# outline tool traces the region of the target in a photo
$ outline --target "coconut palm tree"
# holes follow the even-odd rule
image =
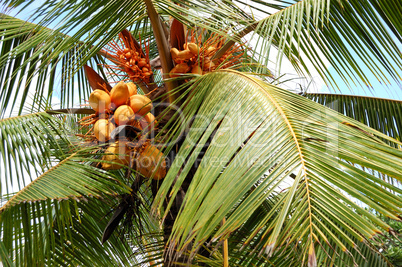
[[[258,11],[262,19],[242,8],[243,1],[131,1],[46,1],[34,10],[30,23],[5,14],[1,15],[0,77],[1,81],[0,166],[2,205],[0,212],[0,256],[4,266],[66,265],[71,266],[191,265],[220,266],[389,266],[389,262],[371,242],[386,233],[396,235],[387,220],[401,220],[402,142],[402,103],[398,101],[349,95],[296,93],[282,88],[284,78],[266,68],[274,60],[274,68],[280,69],[282,60],[287,60],[301,76],[310,77],[315,72],[330,86],[336,88],[341,84],[328,69],[330,65],[346,84],[361,84],[371,87],[371,77],[400,88],[402,66],[400,8],[397,2],[389,0],[333,0],[249,1],[252,11]],[[154,131],[134,133],[130,143],[133,147],[150,143],[163,153],[167,172],[159,181],[141,172],[135,147],[127,166],[116,170],[108,170],[105,150],[110,144],[95,141],[90,128],[100,115],[85,105],[93,89],[109,90],[117,82],[131,79],[138,85],[138,94],[146,94],[153,102],[153,113],[159,122]],[[121,64],[130,63],[127,51],[137,51],[153,68],[132,73]],[[10,9],[27,10],[35,5],[35,1],[3,1],[3,13]],[[129,125],[112,132],[112,139],[129,134]],[[382,215],[376,217],[368,208]]]

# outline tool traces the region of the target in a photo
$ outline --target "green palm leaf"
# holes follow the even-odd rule
[[[85,151],[80,151],[73,154],[56,165],[43,174],[12,197],[0,210],[0,212],[6,211],[16,205],[27,202],[31,202],[50,199],[54,199],[58,200],[92,195],[98,197],[101,193],[116,195],[129,192],[129,188],[108,173],[90,165],[94,161],[86,159],[92,154]],[[114,186],[117,188],[113,190]]]
[[[307,67],[307,62],[313,63],[315,69],[326,82],[336,86],[337,82],[328,72],[326,60],[330,63],[346,84],[363,82],[364,85],[370,86],[370,81],[366,74],[368,70],[379,80],[389,85],[391,79],[400,84],[401,56],[400,50],[395,40],[401,41],[401,29],[393,24],[399,11],[394,2],[385,0],[380,3],[376,1],[332,1],[328,0],[318,1],[303,0],[305,1],[292,1],[294,4],[275,13],[247,28],[247,33],[252,29],[260,36],[257,42],[262,48],[260,63],[261,62],[268,66],[268,60],[275,40],[281,40],[277,46],[279,53],[276,62],[276,70],[280,69],[282,57],[288,51],[292,51],[300,61],[291,63],[298,69],[310,74],[311,68]],[[391,31],[386,27],[390,27]]]
[[[53,161],[57,159],[61,160],[68,156],[67,153],[72,140],[69,139],[65,127],[60,120],[44,112],[31,114],[10,118],[0,120],[0,150],[2,162],[0,174],[5,177],[5,181],[1,181],[1,190],[2,194],[10,194],[17,190],[21,190],[31,178],[31,182],[39,174],[50,168]]]
[[[2,239],[9,254],[17,266],[24,265],[70,265],[77,266],[81,265],[114,266],[118,265],[129,266],[135,265],[137,260],[133,255],[133,247],[143,248],[143,240],[127,237],[133,229],[127,229],[111,237],[106,244],[102,245],[101,240],[102,233],[108,222],[106,216],[117,202],[115,197],[104,196],[95,198],[80,198],[76,200],[53,201],[29,202],[16,206],[12,213],[4,212],[0,215],[1,221]],[[152,228],[152,223],[143,221],[150,226],[150,230],[153,234],[153,238],[157,238],[157,228]],[[149,240],[149,234],[143,236]]]
[[[333,109],[340,113],[352,118],[373,128],[391,137],[401,141],[402,122],[400,119],[402,116],[402,101],[369,97],[348,95],[326,94],[317,93],[317,94],[310,93],[305,95],[309,99]]]
[[[401,140],[400,132],[401,133],[402,126],[400,118],[402,115],[402,101],[385,99],[370,97],[347,95],[327,94],[305,94],[306,97],[335,110],[343,114],[369,126],[399,141]],[[399,187],[401,183],[385,175],[371,170],[365,169],[368,171],[384,180],[385,180]]]
[[[239,228],[264,201],[267,197],[289,184],[279,201],[261,221],[249,238],[257,235],[262,226],[266,229],[262,234],[260,250],[272,255],[285,244],[301,241],[303,260],[314,264],[315,252],[319,246],[317,242],[330,243],[344,251],[357,245],[349,235],[361,240],[372,237],[382,230],[390,230],[388,226],[350,200],[349,196],[356,198],[391,218],[397,219],[402,203],[400,198],[381,187],[401,193],[400,189],[362,170],[361,167],[373,169],[400,181],[402,152],[385,144],[380,138],[400,147],[400,142],[313,102],[307,101],[302,97],[275,87],[243,74],[234,72],[215,72],[199,78],[193,86],[192,105],[185,108],[183,112],[187,120],[197,114],[183,145],[159,192],[155,207],[161,210],[164,197],[169,196],[171,204],[191,166],[200,155],[202,147],[211,142],[199,163],[202,168],[198,168],[192,180],[175,224],[170,242],[181,251],[189,246],[195,248],[202,245],[210,236],[214,240],[219,240]],[[243,197],[254,184],[257,188],[242,201]],[[370,221],[361,221],[357,212],[369,217]],[[221,228],[218,223],[229,214],[227,221]],[[294,180],[288,177],[290,173],[295,173]],[[331,206],[333,210],[328,210],[325,206]],[[263,174],[268,175],[260,181]]]
[[[223,256],[217,249],[226,238],[229,242],[231,266],[357,265],[372,264],[384,267],[387,263],[370,244],[370,239],[385,231],[393,232],[390,226],[362,207],[366,205],[392,219],[399,219],[401,214],[402,145],[400,141],[399,104],[361,99],[346,98],[339,101],[341,114],[301,97],[247,75],[232,71],[219,71],[196,78],[176,89],[181,93],[176,104],[184,103],[181,116],[174,117],[165,128],[169,141],[165,153],[172,149],[175,139],[184,131],[186,138],[159,190],[153,211],[161,217],[160,227],[148,214],[148,206],[140,207],[134,220],[129,214],[120,235],[113,235],[106,245],[101,246],[101,237],[108,220],[104,217],[126,196],[133,197],[133,193],[147,204],[153,200],[147,182],[139,192],[131,192],[121,171],[107,172],[95,167],[101,155],[96,148],[82,148],[74,135],[78,131],[73,127],[66,127],[66,118],[42,112],[0,120],[0,152],[6,172],[0,170],[3,201],[9,200],[0,210],[0,255],[4,264],[29,265],[140,265],[144,263],[156,263],[182,254],[213,266],[222,266]],[[176,1],[158,0],[152,1],[161,16],[162,25],[168,25],[170,16],[186,23],[189,28],[200,26],[228,37],[228,45],[254,30],[257,44],[251,55],[264,65],[255,71],[246,63],[243,69],[264,75],[274,47],[279,52],[275,62],[280,70],[282,57],[288,58],[298,72],[309,74],[314,68],[328,84],[338,85],[327,69],[329,62],[346,82],[371,85],[365,67],[380,81],[387,83],[393,80],[400,84],[401,54],[397,42],[402,42],[399,5],[390,0],[373,1],[315,0],[264,2],[252,1],[269,7],[268,11],[260,9],[267,17],[259,21],[236,6],[243,1]],[[88,64],[101,73],[103,68],[97,66],[108,62],[98,52],[124,28],[130,29],[137,38],[148,39],[151,57],[164,54],[157,49],[145,5],[144,1],[129,1],[63,2],[46,1],[31,17],[38,25],[5,16],[0,18],[0,84],[1,117],[22,112],[30,102],[28,98],[33,95],[33,110],[46,110],[55,103],[52,97],[58,96],[62,109],[83,104],[90,92],[81,66]],[[171,233],[165,222],[175,208],[181,207],[168,241],[161,238]],[[4,1],[1,5],[26,9],[33,1]],[[119,74],[105,66],[102,77],[119,80]],[[31,176],[32,184],[26,185],[25,174]],[[184,197],[184,203],[177,203],[179,193]],[[373,111],[363,105],[375,105]],[[141,223],[150,226],[142,231]],[[162,83],[160,74],[157,82]]]
[[[1,34],[4,44],[1,48],[0,55],[0,64],[6,67],[0,69],[2,87],[4,87],[0,95],[0,100],[2,104],[2,117],[7,107],[12,111],[18,100],[22,100],[17,108],[21,114],[29,90],[36,84],[31,82],[34,78],[38,80],[35,97],[41,99],[44,95],[48,99],[56,89],[61,90],[56,93],[60,95],[61,107],[69,107],[83,103],[83,99],[88,99],[90,91],[86,81],[82,66],[90,61],[92,66],[97,66],[105,61],[95,54],[121,31],[136,21],[144,18],[145,7],[141,1],[119,3],[121,2],[99,1],[88,7],[86,3],[82,3],[76,6],[66,5],[62,3],[54,4],[46,2],[36,12],[41,19],[39,25],[33,24],[4,15],[0,19],[0,26]],[[66,16],[66,21],[55,30],[44,28],[54,21],[54,16]],[[81,29],[70,36],[66,35],[77,25],[82,25]],[[55,73],[60,72],[64,73],[62,77],[57,77]],[[17,88],[24,88],[23,92],[16,92]],[[40,17],[44,12],[48,12],[46,16]],[[46,79],[50,84],[43,83]]]

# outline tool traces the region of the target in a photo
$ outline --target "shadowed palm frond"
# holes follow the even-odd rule
[[[309,93],[304,96],[316,102],[326,106],[369,126],[370,127],[379,131],[391,137],[401,141],[402,123],[401,116],[402,118],[402,101],[378,98],[361,96],[329,94],[316,93],[318,94]]]
[[[133,254],[133,247],[140,250],[144,247],[142,238],[135,239],[130,233],[131,229],[119,229],[119,234],[112,235],[106,244],[101,244],[102,233],[107,223],[107,216],[118,199],[114,196],[90,197],[81,197],[74,200],[51,200],[35,202],[27,202],[17,206],[12,213],[6,211],[0,214],[1,222],[0,226],[3,234],[2,239],[6,250],[16,266],[25,265],[65,265],[69,264],[86,266],[94,264],[98,266],[132,266],[139,262]],[[158,239],[158,228],[152,228],[152,223],[143,221],[149,225],[152,235],[143,233],[146,240]]]
[[[68,137],[64,123],[45,112],[31,114],[10,118],[0,120],[0,149],[1,169],[0,173],[5,180],[1,182],[1,190],[2,194],[10,194],[17,190],[21,190],[26,185],[29,180],[31,181],[52,166],[52,162],[63,159],[68,156],[68,152],[72,149],[72,141]]]

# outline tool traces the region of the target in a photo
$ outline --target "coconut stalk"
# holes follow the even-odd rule
[[[146,3],[148,13],[154,34],[159,53],[160,58],[162,67],[163,74],[168,74],[171,70],[173,68],[173,64],[167,39],[164,33],[164,30],[159,17],[151,0],[145,0],[145,5]],[[176,81],[170,80],[172,81],[166,81],[167,90],[168,98],[169,103],[173,103],[177,96],[173,92],[177,85]]]

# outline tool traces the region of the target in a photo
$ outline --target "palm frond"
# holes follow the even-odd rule
[[[263,255],[258,255],[257,251],[261,249],[261,239],[264,236],[265,228],[260,229],[258,234],[251,240],[247,246],[244,246],[245,242],[254,231],[259,222],[268,214],[275,203],[282,200],[279,196],[267,198],[265,206],[260,206],[247,220],[242,226],[229,236],[230,260],[232,266],[248,266],[252,264],[255,266],[299,266],[303,258],[302,251],[299,246],[295,245],[282,246],[280,251],[268,259]],[[376,249],[371,247],[365,240],[364,243],[352,236],[350,236],[354,243],[359,244],[359,251],[350,246],[346,247],[351,254],[347,254],[334,244],[323,243],[319,244],[320,248],[317,252],[317,266],[330,266],[331,263],[340,266],[369,266],[370,264],[374,266],[389,266],[387,261]],[[288,227],[283,230],[290,229]]]
[[[98,266],[134,266],[139,260],[133,256],[133,247],[141,249],[143,244],[141,239],[133,239],[126,234],[130,232],[130,228],[111,237],[106,244],[101,245],[102,232],[108,221],[106,217],[118,198],[104,196],[95,198],[79,198],[75,200],[49,200],[32,203],[28,202],[17,206],[13,213],[3,212],[0,216],[1,222],[2,238],[6,251],[16,266],[27,265],[66,265],[70,264],[86,266],[94,264]]]
[[[27,202],[32,202],[49,199],[54,199],[58,200],[86,196],[98,196],[102,193],[116,195],[129,192],[129,187],[124,185],[123,183],[105,171],[90,165],[94,160],[87,160],[92,153],[84,150],[74,153],[44,173],[12,197],[0,210],[0,213],[12,208],[16,205]]]
[[[61,3],[55,4],[50,1],[44,3],[35,14],[39,14],[36,19],[42,18],[38,25],[30,23],[4,15],[0,18],[0,26],[2,42],[0,62],[1,68],[1,82],[3,89],[0,98],[2,105],[2,117],[6,111],[12,113],[16,104],[21,104],[16,107],[20,115],[29,90],[36,87],[36,96],[40,98],[44,96],[50,97],[59,95],[61,107],[69,107],[83,103],[83,99],[87,99],[90,91],[86,81],[82,66],[91,62],[92,67],[103,63],[103,59],[95,54],[122,30],[131,25],[137,20],[143,19],[145,14],[145,8],[141,1],[127,2],[119,2],[99,1],[88,7],[85,2],[74,6]],[[66,16],[62,24],[55,30],[44,28],[52,23],[55,16]],[[82,25],[81,29],[70,36],[68,36],[77,25]],[[63,73],[61,77],[56,76],[59,72]],[[41,17],[44,12],[48,15]],[[21,87],[25,89],[18,92]],[[24,8],[29,7],[29,3]]]
[[[10,118],[0,120],[0,143],[1,175],[5,180],[1,182],[1,190],[2,194],[10,194],[25,187],[27,182],[31,181],[39,175],[51,167],[53,162],[58,159],[62,160],[68,155],[64,154],[71,149],[72,142],[68,137],[64,123],[45,112],[40,112],[32,114]]]
[[[10,259],[7,251],[5,247],[3,242],[0,241],[0,258],[2,263],[7,267],[13,267],[14,265],[14,264],[11,259]]]
[[[401,141],[401,135],[402,125],[401,121],[402,111],[402,101],[378,98],[370,97],[347,95],[327,94],[306,94],[305,96],[314,101],[337,111],[342,114],[354,119],[395,139]],[[366,168],[366,172],[368,172],[399,187],[401,183],[385,175]]]
[[[361,96],[348,95],[313,93],[309,93],[304,96],[314,101],[337,111],[342,114],[354,119],[395,139],[401,141],[402,123],[401,116],[402,118],[402,101],[378,98]]]
[[[265,252],[270,256],[274,255],[285,245],[293,245],[300,241],[302,261],[312,264],[317,260],[314,251],[320,251],[319,243],[330,243],[344,251],[357,245],[351,237],[361,240],[372,237],[383,230],[390,231],[389,226],[353,202],[350,197],[355,198],[391,218],[397,219],[401,211],[402,199],[388,190],[401,194],[400,189],[363,170],[366,168],[373,169],[400,181],[402,172],[402,151],[384,143],[382,139],[400,148],[400,142],[319,104],[241,73],[229,71],[207,74],[198,79],[191,88],[194,92],[191,98],[192,103],[183,110],[185,125],[193,120],[185,141],[159,191],[154,208],[166,215],[190,168],[196,160],[199,167],[194,175],[174,226],[170,240],[172,248],[176,248],[180,251],[201,246],[210,237],[214,241],[224,238],[241,226],[270,195],[283,189],[281,199],[258,224],[246,244],[262,229],[259,254]],[[166,210],[162,210],[163,199],[168,196],[170,200]],[[360,214],[367,216],[368,221],[361,221]],[[209,145],[204,154],[199,154],[205,145]],[[223,226],[218,226],[225,216],[227,221]],[[257,187],[243,199],[252,186]]]
[[[244,29],[244,34],[254,31],[257,38],[256,44],[258,48],[253,50],[256,55],[260,55],[260,62],[264,65],[268,65],[270,60],[276,63],[276,70],[280,70],[283,55],[289,58],[296,70],[309,74],[311,70],[307,62],[312,62],[315,69],[326,82],[336,87],[338,83],[328,71],[328,65],[332,66],[346,84],[361,84],[371,86],[368,70],[376,79],[386,84],[393,81],[400,86],[401,78],[401,54],[398,45],[402,39],[402,32],[400,27],[394,24],[396,19],[400,14],[400,9],[396,7],[394,2],[385,0],[380,3],[376,1],[336,1],[324,0],[320,1],[304,0],[302,1],[290,1],[290,5],[257,22],[253,22]],[[265,2],[257,1],[260,5],[265,5]]]

